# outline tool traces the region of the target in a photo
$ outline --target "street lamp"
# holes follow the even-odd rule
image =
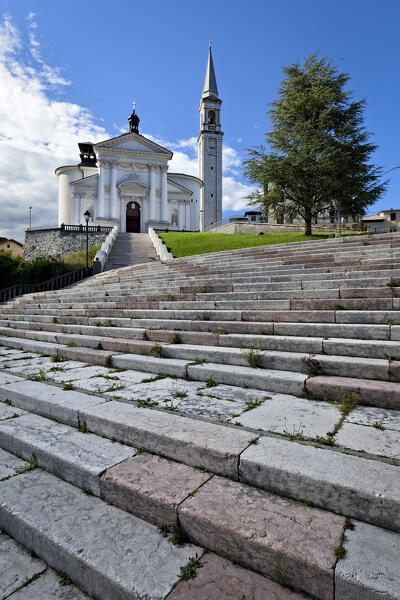
[[[87,209],[84,214],[84,216],[86,223],[86,272],[88,272],[88,260],[89,262],[88,253],[88,225],[91,214],[90,213]]]
[[[31,231],[32,219],[32,206],[30,206],[29,209],[29,228]]]

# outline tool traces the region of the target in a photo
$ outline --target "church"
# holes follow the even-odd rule
[[[221,102],[219,98],[210,44],[202,96],[199,104],[200,130],[198,138],[199,166],[199,177],[169,171],[169,162],[173,156],[173,152],[152,141],[139,133],[139,119],[134,107],[129,119],[129,132],[98,143],[79,142],[80,160],[79,164],[58,167],[55,172],[58,178],[59,191],[58,204],[58,226],[85,224],[84,213],[89,210],[91,217],[90,224],[106,226],[118,225],[121,232],[145,233],[150,228],[183,231],[204,231],[222,220],[222,136],[220,116]]]

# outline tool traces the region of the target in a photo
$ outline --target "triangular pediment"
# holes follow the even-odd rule
[[[185,193],[189,195],[192,195],[192,191],[177,183],[172,181],[168,178],[167,180],[168,186],[167,185],[168,191],[169,192],[174,193],[178,193],[180,194]]]
[[[123,134],[114,138],[109,139],[94,145],[94,149],[112,149],[142,152],[149,153],[155,153],[160,154],[169,159],[172,158],[173,153],[160,145],[139,134],[131,132]]]

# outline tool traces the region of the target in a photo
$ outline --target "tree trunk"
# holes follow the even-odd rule
[[[306,208],[305,215],[305,235],[311,235],[312,233],[312,215],[311,210],[307,210]]]

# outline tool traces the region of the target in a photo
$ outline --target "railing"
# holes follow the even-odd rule
[[[117,237],[119,232],[119,225],[117,225],[110,229],[110,231],[107,236],[100,249],[96,254],[93,263],[93,274],[97,274],[102,272],[108,260]]]
[[[93,271],[91,267],[89,267],[59,275],[53,278],[37,284],[19,284],[0,290],[0,303],[4,303],[24,294],[48,291],[64,288],[92,275]]]
[[[173,255],[169,252],[167,248],[163,242],[158,236],[153,228],[149,226],[148,230],[148,234],[157,254],[162,262],[166,261],[170,261],[174,259]]]
[[[61,224],[61,226],[46,227],[44,226],[34,227],[27,229],[27,232],[32,231],[60,231],[69,232],[86,233],[86,225],[84,224],[75,225]],[[108,233],[114,228],[111,226],[91,225],[87,227],[89,233]]]

